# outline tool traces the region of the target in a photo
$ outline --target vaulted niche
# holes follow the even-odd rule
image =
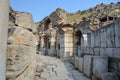
[[[81,41],[82,39],[82,34],[80,30],[78,30],[75,32],[74,41],[74,55],[76,56],[80,55],[78,54],[78,50],[82,45]]]
[[[75,38],[76,44],[77,46],[81,46],[81,38],[82,34],[80,30],[79,30],[75,32]]]

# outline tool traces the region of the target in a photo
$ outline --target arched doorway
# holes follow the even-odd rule
[[[79,30],[75,32],[74,41],[74,52],[75,56],[76,56],[80,55],[78,53],[78,48],[82,46],[81,45],[82,34],[83,33]]]

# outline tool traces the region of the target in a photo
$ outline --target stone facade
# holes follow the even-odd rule
[[[88,27],[92,26],[90,24],[86,24],[86,21],[77,25],[75,28],[76,33],[77,31],[81,31],[82,35],[82,36],[83,37],[79,36],[80,38],[79,39],[83,44],[80,45],[80,48],[78,45],[78,50],[77,54],[75,58],[75,60],[82,57],[84,60],[83,59],[83,64],[79,64],[79,66],[83,66],[83,72],[86,76],[91,77],[96,77],[96,79],[100,79],[102,78],[102,74],[105,73],[110,72],[108,71],[112,72],[117,71],[118,73],[120,72],[119,69],[119,63],[120,55],[118,54],[120,49],[119,48],[119,32],[118,32],[120,27],[117,26],[120,26],[119,21],[120,23],[120,19],[119,18],[115,20],[112,23],[108,24],[107,25],[95,30],[92,30]],[[81,62],[82,61],[78,62],[81,63]],[[82,25],[85,24],[84,26]],[[82,39],[84,40],[81,40]],[[76,63],[75,64],[76,66]],[[81,72],[81,69],[80,70]]]
[[[104,73],[117,71],[118,73],[120,72],[119,65],[120,62],[119,61],[120,57],[119,52],[120,48],[119,50],[119,33],[120,19],[115,17],[116,18],[112,17],[113,20],[107,20],[103,22],[102,20],[102,23],[99,19],[99,24],[96,26],[100,26],[95,28],[93,27],[97,25],[90,24],[92,23],[92,22],[85,20],[84,20],[79,23],[71,24],[64,21],[65,19],[66,21],[66,16],[64,15],[61,20],[61,24],[57,23],[57,19],[59,22],[59,19],[55,18],[55,21],[53,16],[52,18],[50,17],[56,14],[54,13],[58,11],[57,10],[49,16],[42,20],[39,25],[38,30],[40,37],[39,44],[41,45],[38,45],[39,49],[39,53],[45,53],[45,55],[48,55],[60,57],[61,60],[64,61],[68,60],[73,63],[76,68],[81,72],[82,72],[88,77],[92,78],[96,80],[98,79],[102,79],[103,72]],[[63,14],[62,10],[58,13],[62,13]],[[103,26],[100,25],[104,23],[104,26],[102,25]],[[45,23],[48,22],[50,23]]]
[[[40,54],[44,53],[51,56],[56,56],[60,57],[63,61],[66,60],[68,60],[73,57],[73,26],[71,24],[67,24],[67,14],[65,10],[61,9],[58,8],[57,10],[50,14],[51,15],[43,19],[43,21],[41,21],[40,26],[38,28],[38,32],[40,37],[40,41],[39,44],[41,45],[38,45],[38,49]]]

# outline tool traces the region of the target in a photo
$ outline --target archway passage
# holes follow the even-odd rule
[[[75,32],[74,41],[74,53],[77,57],[78,55],[78,49],[81,45],[82,34],[83,33],[79,30]]]
[[[75,43],[79,46],[81,46],[81,38],[82,34],[80,30],[78,30],[77,32],[76,30],[75,37],[77,42]]]

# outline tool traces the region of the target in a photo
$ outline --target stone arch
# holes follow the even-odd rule
[[[79,45],[81,45],[81,41],[82,33],[80,30],[78,30],[75,32],[75,36],[77,43],[76,41],[77,45],[81,46]]]
[[[82,34],[81,30],[76,30],[74,34],[74,52],[75,56],[79,56],[79,52],[78,51],[79,47],[81,47],[82,43],[81,39],[82,41]]]

